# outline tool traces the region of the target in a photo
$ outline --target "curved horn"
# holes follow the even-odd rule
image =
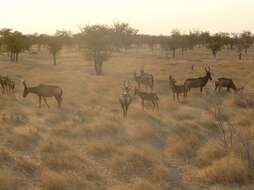
[[[28,88],[27,87],[27,85],[24,79],[22,79],[21,82],[23,83],[24,87]]]

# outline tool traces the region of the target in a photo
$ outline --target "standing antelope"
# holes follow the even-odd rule
[[[127,115],[128,109],[132,101],[132,98],[130,94],[131,88],[129,81],[128,80],[128,85],[125,80],[123,87],[122,85],[122,91],[123,91],[119,98],[119,101],[121,105],[123,112],[123,117],[127,117]]]
[[[150,101],[152,102],[153,106],[153,112],[155,109],[156,106],[159,112],[159,105],[158,103],[159,99],[156,93],[150,92],[143,92],[136,88],[135,87],[134,94],[139,96],[141,100],[141,104],[144,111],[144,104],[145,100]]]
[[[0,82],[2,94],[4,94],[6,90],[6,77],[0,76]]]
[[[178,102],[180,101],[179,98],[179,94],[183,94],[183,97],[187,96],[187,89],[185,85],[176,85],[176,80],[171,76],[169,76],[169,87],[172,91],[174,100],[175,100],[175,95],[176,93]]]
[[[3,94],[9,95],[14,94],[15,85],[15,81],[11,79],[7,76],[0,76],[0,82],[2,93]]]
[[[195,78],[187,79],[184,84],[186,87],[188,92],[189,91],[190,91],[191,88],[200,88],[200,92],[202,93],[204,87],[207,83],[209,79],[212,80],[211,74],[211,70],[209,66],[207,70],[207,68],[205,68],[206,75],[203,77]]]
[[[7,77],[6,82],[7,88],[6,86],[7,94],[12,95],[16,94],[15,93],[14,89],[15,91],[15,81]]]
[[[142,85],[143,85],[147,88],[148,87],[150,87],[151,90],[153,90],[154,84],[154,78],[152,74],[146,73],[142,70],[141,69],[140,75],[137,75],[136,71],[134,74],[134,80],[137,82],[139,90],[141,86]]]
[[[220,93],[221,88],[227,88],[227,90],[229,93],[231,88],[232,89],[236,92],[241,90],[245,87],[237,88],[232,79],[226,78],[218,78],[216,82],[215,80],[215,92],[217,89],[217,87]]]
[[[55,97],[56,100],[58,104],[59,109],[61,107],[62,99],[63,92],[61,88],[57,86],[47,85],[41,84],[37,86],[33,87],[28,87],[25,81],[23,81],[24,89],[23,95],[24,99],[29,93],[32,93],[38,95],[39,99],[39,107],[41,107],[41,99],[42,97],[44,101],[48,108],[49,108],[49,106],[47,102],[46,97]]]

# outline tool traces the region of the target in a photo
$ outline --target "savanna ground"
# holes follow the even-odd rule
[[[175,190],[182,189],[253,189],[252,180],[254,172],[244,157],[244,149],[237,136],[233,138],[233,145],[229,148],[223,148],[220,131],[217,127],[211,111],[219,105],[224,108],[223,116],[235,126],[236,130],[249,127],[246,135],[252,133],[254,109],[253,91],[254,87],[254,53],[253,49],[243,61],[238,61],[235,51],[225,50],[219,53],[216,62],[209,51],[203,48],[197,48],[193,51],[187,51],[183,58],[179,53],[176,59],[164,60],[158,50],[152,53],[148,50],[133,50],[116,54],[104,65],[104,76],[95,76],[92,62],[85,60],[83,55],[77,51],[64,49],[58,57],[58,65],[53,67],[51,57],[45,49],[37,55],[26,53],[21,56],[18,64],[9,63],[7,55],[0,55],[0,65],[1,75],[8,75],[17,80],[16,98],[12,97],[0,96],[0,190],[38,189],[49,190],[97,190],[101,189],[110,190],[146,190],[169,189]],[[144,66],[146,72],[152,73],[155,78],[155,90],[158,94],[160,99],[160,112],[153,112],[150,104],[146,103],[146,110],[142,111],[139,98],[135,97],[130,107],[127,119],[123,119],[122,112],[118,100],[121,90],[120,86],[124,80],[133,79],[133,73]],[[172,95],[168,88],[168,76],[172,75],[179,83],[183,83],[186,78],[204,75],[204,68],[207,63],[211,65],[214,80],[218,77],[232,77],[237,85],[241,86],[247,83],[243,92],[236,94],[223,92],[219,95],[214,92],[214,81],[210,81],[202,94],[197,90],[192,90],[187,99],[179,103],[173,101]],[[26,99],[22,98],[23,89],[21,79],[25,79],[30,86],[42,83],[53,84],[61,86],[64,92],[63,109],[58,109],[54,99],[48,99],[50,110],[44,104],[42,108],[38,108],[38,97],[30,93]],[[194,71],[191,70],[191,65],[195,65]]]

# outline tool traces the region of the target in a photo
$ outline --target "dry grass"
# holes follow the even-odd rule
[[[172,134],[168,139],[168,148],[166,151],[166,153],[170,156],[168,157],[173,157],[183,159],[187,161],[189,161],[194,157],[195,157],[197,149],[200,144],[202,144],[202,140],[201,138],[197,136],[192,134],[185,133],[183,134]]]
[[[216,160],[222,158],[226,153],[222,146],[216,141],[212,142],[212,141],[205,144],[198,150],[197,155],[198,164],[204,166],[206,166],[212,164],[214,160]]]
[[[13,170],[5,169],[0,169],[0,190],[18,190],[25,187],[24,183],[22,179],[16,176],[15,172],[11,171]]]
[[[99,161],[102,160],[107,160],[111,159],[113,155],[116,155],[120,153],[119,149],[118,151],[118,146],[113,143],[111,139],[107,138],[103,139],[94,141],[91,143],[90,142],[86,148],[88,155],[90,155],[95,159]]]
[[[95,76],[92,63],[84,60],[79,52],[64,49],[59,56],[57,67],[51,64],[51,57],[45,49],[35,56],[27,53],[22,54],[18,64],[9,64],[5,55],[0,55],[0,67],[2,76],[7,74],[17,80],[16,98],[1,96],[0,104],[0,190],[37,189],[53,190],[88,189],[116,190],[121,189],[139,190],[172,189],[228,189],[225,184],[233,183],[230,188],[246,190],[253,188],[249,177],[254,175],[247,169],[246,157],[242,152],[243,148],[240,143],[235,143],[234,147],[226,151],[221,147],[216,123],[212,118],[209,111],[214,104],[221,104],[226,108],[228,120],[232,121],[240,131],[246,126],[252,126],[253,111],[253,61],[254,57],[253,48],[243,64],[236,60],[236,53],[228,50],[222,51],[218,56],[216,64],[209,51],[203,48],[197,48],[193,51],[187,51],[184,57],[178,57],[169,61],[162,58],[159,51],[153,55],[147,50],[130,51],[114,54],[112,58],[104,64],[104,75],[99,77]],[[158,94],[160,99],[160,112],[152,112],[151,107],[147,102],[145,112],[141,108],[139,99],[135,96],[130,107],[127,120],[123,118],[118,100],[121,90],[120,86],[124,80],[132,79],[134,72],[139,70],[142,66],[155,76],[155,90]],[[214,73],[213,78],[224,77],[233,78],[238,86],[242,86],[245,81],[249,81],[244,91],[238,94],[224,92],[220,94],[214,93],[214,82],[209,82],[202,96],[198,90],[192,90],[186,99],[180,103],[174,102],[171,94],[168,90],[168,75],[174,76],[179,83],[183,83],[186,78],[203,76],[205,64],[210,64]],[[26,99],[22,98],[23,85],[19,82],[22,77],[32,86],[41,83],[52,84],[62,86],[64,93],[63,109],[59,110],[54,99],[48,99],[51,108],[47,109],[45,105],[39,110],[38,105],[38,96],[29,95]],[[195,180],[189,181],[183,177],[190,174],[190,178]],[[191,69],[193,63],[196,67],[192,73]],[[234,157],[229,152],[234,152]]]
[[[113,175],[120,180],[125,182],[129,182],[134,179],[137,178],[141,178],[149,180],[152,184],[156,184],[163,187],[165,185],[168,178],[168,169],[162,164],[159,161],[155,152],[155,155],[150,155],[151,151],[134,149],[132,148],[125,148],[121,155],[116,156],[110,161],[109,166],[112,171]]]
[[[248,180],[248,170],[242,160],[238,158],[234,155],[230,155],[228,156],[223,158],[215,161],[209,166],[203,169],[199,172],[198,177],[203,181],[209,183],[220,183],[224,184],[239,183],[243,183],[247,178]]]

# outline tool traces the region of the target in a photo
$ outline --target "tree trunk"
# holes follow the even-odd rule
[[[173,58],[175,58],[175,54],[176,50],[175,48],[171,51],[173,51]]]
[[[248,48],[245,48],[245,54],[246,56],[248,52]]]
[[[15,53],[14,52],[10,52],[10,61],[13,62],[15,61]]]
[[[96,75],[102,75],[102,68],[103,60],[101,54],[100,50],[99,52],[98,50],[96,53],[95,51],[94,63]]]
[[[95,61],[94,65],[95,63],[94,67],[95,65],[95,68],[96,75],[102,75],[102,62],[100,61]]]
[[[41,44],[38,44],[38,51],[41,51]]]
[[[212,49],[212,53],[215,59],[217,58],[217,51],[213,50]]]
[[[241,59],[242,61],[242,53],[240,52],[238,56],[240,61]]]
[[[53,63],[56,67],[56,54],[53,54]]]
[[[15,55],[15,62],[18,62],[19,57],[19,53],[16,52]]]

